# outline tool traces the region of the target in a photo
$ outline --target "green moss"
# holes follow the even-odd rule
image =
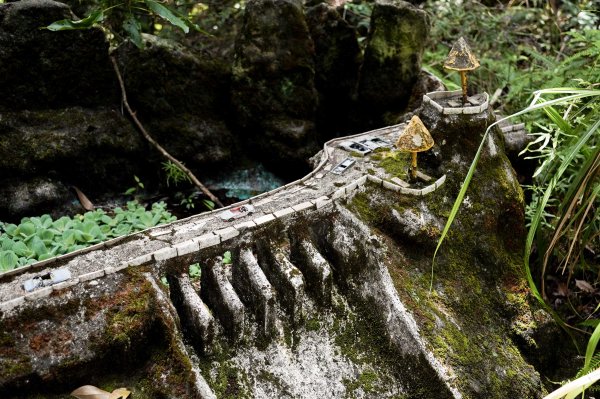
[[[356,380],[345,380],[346,390],[346,398],[354,393],[353,392],[359,389],[366,393],[380,393],[381,391],[378,387],[379,379],[378,375],[374,371],[370,370],[365,370],[367,371],[362,372]]]
[[[373,207],[370,196],[373,192],[372,189],[368,189],[364,192],[360,192],[356,194],[352,199],[349,205],[350,210],[358,214],[364,220],[370,223],[374,223],[375,224],[381,222],[383,215],[377,208]]]
[[[320,329],[321,325],[320,321],[318,319],[314,318],[313,319],[309,319],[306,323],[306,330],[309,331],[317,331]]]

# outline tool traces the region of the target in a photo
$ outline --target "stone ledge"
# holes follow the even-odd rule
[[[153,253],[153,257],[155,261],[158,261],[165,260],[173,258],[177,256],[177,251],[175,248],[171,247],[166,247],[161,249],[154,252]]]
[[[103,269],[87,273],[79,276],[79,282],[83,282],[96,279],[100,277],[104,276],[104,269]]]
[[[177,256],[181,256],[196,252],[199,250],[199,246],[198,242],[192,240],[188,240],[174,245],[175,250],[176,248]]]
[[[79,278],[75,278],[75,279],[64,281],[60,283],[52,285],[52,289],[53,291],[57,291],[68,288],[72,286],[76,285],[80,282]]]
[[[283,217],[294,213],[294,209],[290,208],[292,207],[287,207],[274,212],[273,215],[277,218],[281,218]]]
[[[256,227],[256,223],[255,225],[254,221],[247,221],[234,225],[233,227],[239,231],[242,231],[246,229]]]
[[[152,255],[151,253],[149,254],[145,254],[132,259],[128,261],[127,262],[129,266],[138,266],[152,261]]]
[[[298,212],[312,208],[314,205],[313,203],[309,202],[305,202],[293,206],[291,207],[295,210],[294,211]]]
[[[272,221],[276,219],[276,217],[272,214],[268,214],[261,217],[254,219],[254,223],[258,226]]]
[[[233,227],[229,227],[225,228],[214,231],[214,233],[220,237],[221,242],[228,240],[235,237],[239,235],[240,233],[238,230]]]
[[[0,312],[7,312],[15,308],[24,304],[26,299],[22,296],[19,297],[15,298],[7,301],[0,304]]]
[[[216,235],[211,232],[212,233],[209,233],[205,234],[193,239],[194,241],[198,242],[199,246],[199,249],[201,249],[216,245],[220,243],[220,237]]]
[[[32,292],[25,295],[24,296],[25,300],[28,301],[32,301],[43,298],[48,296],[52,293],[53,289],[52,286],[47,286],[49,287],[44,287]]]
[[[454,91],[442,91],[426,93],[423,97],[423,102],[425,105],[432,106],[440,113],[444,115],[461,115],[459,114],[471,115],[481,113],[489,108],[489,97],[488,93],[482,93],[484,96],[484,102],[481,104],[476,106],[458,107],[444,107],[435,100],[439,100],[462,95],[462,90],[456,90]]]

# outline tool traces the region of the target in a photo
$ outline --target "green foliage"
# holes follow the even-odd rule
[[[127,189],[124,193],[124,195],[134,195],[140,193],[138,192],[142,190],[146,187],[144,185],[136,175],[134,175],[135,185]]]
[[[195,263],[189,266],[189,268],[188,273],[191,279],[199,279],[201,276],[201,267],[199,263]]]
[[[232,264],[232,255],[230,251],[226,251],[223,255],[223,258],[222,263],[225,264]]]
[[[498,107],[508,114],[525,108],[532,93],[538,89],[574,85],[573,79],[581,79],[592,82],[598,81],[599,70],[595,67],[600,53],[598,31],[592,29],[597,25],[598,15],[587,10],[593,9],[593,0],[585,0],[574,3],[567,0],[561,3],[556,11],[551,8],[550,3],[532,3],[525,6],[499,4],[492,8],[474,0],[461,1],[455,0],[428,0],[424,7],[432,16],[432,27],[430,44],[425,52],[423,63],[426,69],[440,78],[451,89],[460,87],[460,77],[458,73],[443,68],[443,63],[452,45],[460,36],[464,36],[481,62],[481,67],[469,74],[469,84],[479,92],[501,93],[502,97]]]
[[[166,178],[167,186],[169,186],[170,182],[173,182],[175,186],[176,186],[182,182],[186,182],[191,183],[191,180],[187,174],[180,168],[174,163],[169,160],[162,163],[162,167],[166,174]]]
[[[153,204],[151,210],[147,211],[144,207],[135,201],[130,201],[125,209],[116,208],[109,214],[100,209],[70,218],[66,216],[54,220],[48,215],[24,218],[19,225],[0,222],[0,272],[9,270],[80,249],[106,240],[149,228],[159,224],[173,222],[176,218],[166,210],[166,205],[161,202]]]
[[[188,16],[167,5],[168,1],[160,2],[153,0],[135,0],[113,4],[112,0],[101,0],[96,8],[92,9],[88,16],[80,20],[60,20],[52,23],[44,28],[54,31],[60,31],[92,28],[98,26],[102,27],[107,33],[109,38],[118,43],[124,38],[128,38],[139,48],[143,48],[142,33],[144,26],[148,32],[153,30],[149,24],[150,18],[157,17],[180,29],[185,33],[189,32],[190,28],[198,31],[202,31],[196,24],[192,23]]]
[[[101,10],[97,10],[92,12],[89,16],[83,19],[75,21],[66,19],[62,20],[56,21],[46,27],[46,29],[53,31],[71,30],[84,29],[88,29],[97,24],[103,21],[104,17],[104,12]]]
[[[180,201],[180,205],[185,206],[187,210],[194,209],[197,201],[200,194],[198,191],[194,191],[188,195],[183,194],[185,193],[179,192],[175,193],[175,199],[178,199]],[[201,203],[205,209],[209,210],[213,210],[215,206],[214,202],[207,199],[201,199]]]

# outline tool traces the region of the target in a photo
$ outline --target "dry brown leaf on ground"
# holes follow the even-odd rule
[[[581,290],[592,294],[596,292],[596,290],[591,284],[584,280],[577,280],[576,278],[575,282],[576,286]]]
[[[93,204],[82,191],[80,191],[77,187],[73,186],[73,188],[75,191],[79,201],[84,209],[88,211],[91,211],[95,209]]]
[[[110,399],[111,395],[110,393],[94,386],[90,385],[84,385],[74,390],[71,395],[79,399]]]

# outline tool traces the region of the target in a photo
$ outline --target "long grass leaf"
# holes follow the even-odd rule
[[[585,375],[577,379],[566,384],[543,398],[544,399],[560,399],[568,395],[576,392],[575,396],[576,396],[592,384],[600,379],[600,368],[590,373]]]

